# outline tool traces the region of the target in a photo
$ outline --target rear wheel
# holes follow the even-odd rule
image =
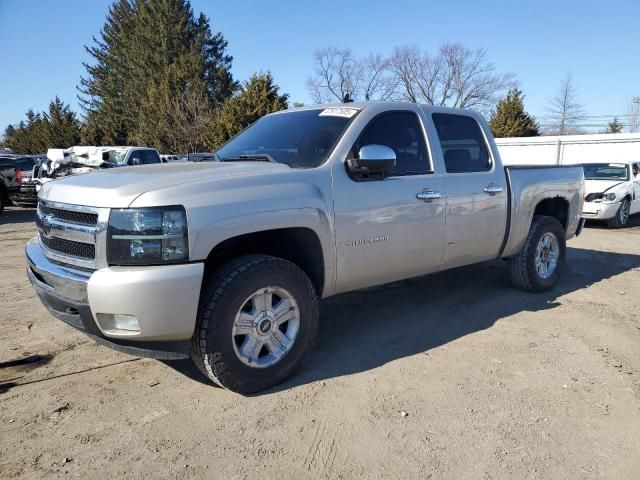
[[[5,199],[1,191],[0,194],[0,215],[3,213],[5,205]]]
[[[307,357],[314,343],[318,324],[318,299],[314,288],[306,274],[296,265],[283,259],[262,255],[248,255],[231,261],[212,274],[201,295],[198,322],[194,336],[192,358],[194,362],[205,375],[220,386],[242,394],[250,394],[279,384],[292,375]]]
[[[508,260],[508,271],[510,280],[513,285],[524,290],[540,292],[549,290],[558,282],[564,262],[566,246],[564,229],[556,218],[545,216],[534,216],[530,230],[524,245],[519,253]]]
[[[606,222],[610,228],[621,228],[625,227],[628,223],[630,214],[630,202],[628,198],[625,198],[621,203],[619,208],[614,217]]]

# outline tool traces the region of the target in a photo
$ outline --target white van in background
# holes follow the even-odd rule
[[[496,138],[496,144],[505,165],[572,165],[579,164],[583,166],[585,177],[585,201],[583,209],[583,218],[603,220],[612,228],[619,228],[628,224],[629,216],[640,212],[640,133],[623,133],[621,134],[602,134],[508,138]]]
[[[598,134],[504,138],[496,138],[495,141],[505,166],[528,165],[573,165],[577,164],[614,162],[621,163],[640,161],[640,133],[619,133],[617,134]]]

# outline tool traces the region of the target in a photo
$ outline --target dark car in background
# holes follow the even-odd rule
[[[0,169],[13,169],[19,171],[17,182],[7,196],[7,199],[16,204],[23,206],[35,206],[37,203],[37,192],[34,172],[38,168],[44,157],[45,156],[13,156],[0,157]]]
[[[22,173],[20,169],[10,164],[4,164],[0,162],[0,214],[4,211],[4,207],[10,203],[10,198],[14,193],[18,191]]]

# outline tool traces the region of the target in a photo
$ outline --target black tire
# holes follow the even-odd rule
[[[4,210],[5,204],[5,200],[3,195],[1,191],[0,193],[0,215],[2,215]]]
[[[619,208],[617,211],[615,216],[607,221],[608,228],[623,228],[628,224],[630,211],[630,202],[629,198],[625,198],[621,203]],[[626,210],[626,215],[623,214]]]
[[[298,266],[284,259],[263,255],[246,255],[230,261],[211,274],[201,293],[197,324],[193,339],[192,359],[201,372],[215,383],[225,388],[241,394],[251,394],[278,385],[291,376],[302,364],[312,349],[316,337],[319,317],[318,297],[310,280]],[[254,292],[267,286],[277,286],[288,290],[294,297],[300,312],[300,323],[295,342],[289,351],[274,365],[263,368],[250,367],[240,360],[234,350],[232,330],[235,317],[245,300]]]
[[[534,216],[527,238],[520,252],[508,260],[508,272],[510,281],[515,287],[532,292],[542,292],[550,290],[557,283],[564,265],[566,246],[565,231],[557,219],[547,216]],[[535,265],[536,250],[539,242],[546,233],[552,233],[558,241],[559,255],[557,266],[551,276],[544,279],[538,272]]]

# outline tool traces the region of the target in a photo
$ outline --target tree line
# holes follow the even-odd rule
[[[4,146],[16,152],[27,154],[43,153],[49,148],[66,148],[81,141],[81,125],[74,112],[57,97],[50,104],[48,110],[37,114],[30,108],[26,114],[26,119],[15,126],[9,124],[4,133]]]
[[[312,75],[307,80],[307,89],[312,99],[317,102],[342,101],[346,96],[359,100],[400,100],[431,105],[459,108],[474,108],[489,116],[492,130],[497,137],[513,136],[562,135],[585,133],[583,126],[590,118],[579,100],[576,82],[570,73],[562,79],[557,93],[550,100],[541,123],[525,111],[523,93],[519,88],[514,74],[497,71],[484,49],[470,49],[459,43],[444,43],[434,52],[425,51],[416,46],[396,46],[388,57],[375,52],[358,58],[349,48],[328,47],[316,50]],[[631,104],[626,126],[630,132],[640,131],[640,100]],[[619,133],[626,127],[618,118],[613,118],[602,133]]]
[[[188,0],[117,0],[110,6],[104,26],[92,45],[84,47],[93,61],[84,65],[86,71],[78,87],[80,105],[85,116],[81,123],[74,113],[56,97],[47,113],[27,112],[27,118],[15,126],[11,125],[4,131],[4,146],[21,153],[41,153],[52,147],[68,147],[75,144],[102,145],[143,145],[155,147],[162,152],[178,153],[213,150],[261,116],[288,107],[288,95],[281,93],[270,72],[257,72],[244,81],[235,80],[231,72],[233,58],[227,51],[228,44],[221,32],[213,32],[209,19],[203,14],[195,15]]]
[[[22,122],[6,127],[3,145],[19,153],[42,153],[48,148],[80,144],[153,146],[162,152],[177,153],[213,150],[261,116],[289,107],[289,97],[278,88],[270,72],[256,72],[244,81],[238,81],[231,73],[233,58],[228,51],[228,43],[222,34],[213,30],[209,19],[203,14],[195,15],[188,0],[116,0],[109,8],[105,23],[92,45],[84,47],[93,61],[84,64],[85,72],[77,88],[83,115],[82,121],[56,96],[47,110],[39,113],[29,110]],[[498,71],[484,49],[471,49],[459,43],[443,43],[433,53],[414,46],[397,46],[388,57],[376,52],[358,58],[349,48],[325,47],[314,52],[313,70],[306,83],[310,98],[316,103],[340,102],[348,97],[358,100],[402,100],[433,105],[477,109],[489,117],[494,134],[498,137],[582,133],[581,125],[588,117],[578,98],[578,89],[571,74],[563,79],[557,94],[549,102],[547,113],[540,121],[525,111],[523,94],[513,73]],[[624,125],[617,117],[610,122],[606,132],[621,132],[626,125],[631,132],[640,130],[640,103],[635,101]]]

